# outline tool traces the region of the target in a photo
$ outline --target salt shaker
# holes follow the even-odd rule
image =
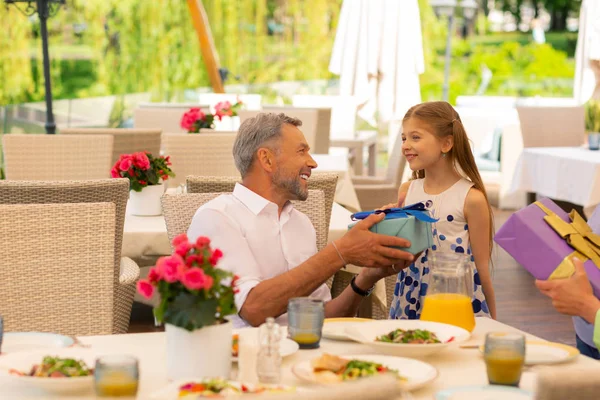
[[[281,333],[279,325],[275,323],[274,319],[270,317],[260,326],[259,335],[260,346],[257,359],[257,374],[260,383],[267,384],[276,384],[280,382],[281,378],[281,357],[279,349],[281,338]]]

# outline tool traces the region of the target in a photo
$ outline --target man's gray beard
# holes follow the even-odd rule
[[[303,190],[300,180],[301,179],[299,176],[295,179],[286,178],[282,178],[278,170],[274,175],[272,181],[274,185],[278,188],[286,191],[293,196],[292,200],[298,200],[305,201],[308,196],[308,190]]]

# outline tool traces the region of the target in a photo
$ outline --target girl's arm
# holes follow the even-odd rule
[[[490,313],[493,319],[496,319],[496,301],[489,268],[490,255],[489,248],[491,239],[489,233],[491,223],[487,201],[482,192],[476,189],[471,189],[468,193],[465,202],[464,213],[469,229],[469,234],[472,252],[475,260],[475,264]]]
[[[397,203],[391,203],[381,207],[378,209],[385,209],[399,207],[403,207],[405,202],[405,199],[409,189],[411,181],[409,181],[404,183],[399,187],[398,194],[398,199]]]
[[[411,181],[408,181],[400,185],[398,192],[398,204],[399,208],[404,206],[406,196],[410,187]]]

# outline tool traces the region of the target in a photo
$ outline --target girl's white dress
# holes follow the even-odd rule
[[[423,179],[416,179],[411,182],[404,204],[408,205],[420,202],[424,202],[434,218],[440,220],[433,224],[433,240],[435,244],[430,248],[424,251],[419,258],[407,268],[401,271],[398,275],[394,290],[394,297],[391,304],[390,313],[390,319],[419,319],[424,296],[426,295],[430,277],[430,264],[428,260],[432,252],[448,252],[465,253],[470,257],[473,273],[473,294],[472,305],[476,316],[490,316],[489,311],[475,265],[470,245],[468,226],[463,212],[466,196],[474,183],[466,179],[461,179],[445,191],[437,195],[428,195],[423,188]]]

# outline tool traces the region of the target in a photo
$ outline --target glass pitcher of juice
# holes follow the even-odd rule
[[[432,265],[431,276],[427,293],[424,299],[421,320],[445,323],[460,327],[472,332],[475,326],[475,319],[471,301],[473,294],[473,287],[472,268],[466,255],[459,253],[434,253],[429,257]]]

